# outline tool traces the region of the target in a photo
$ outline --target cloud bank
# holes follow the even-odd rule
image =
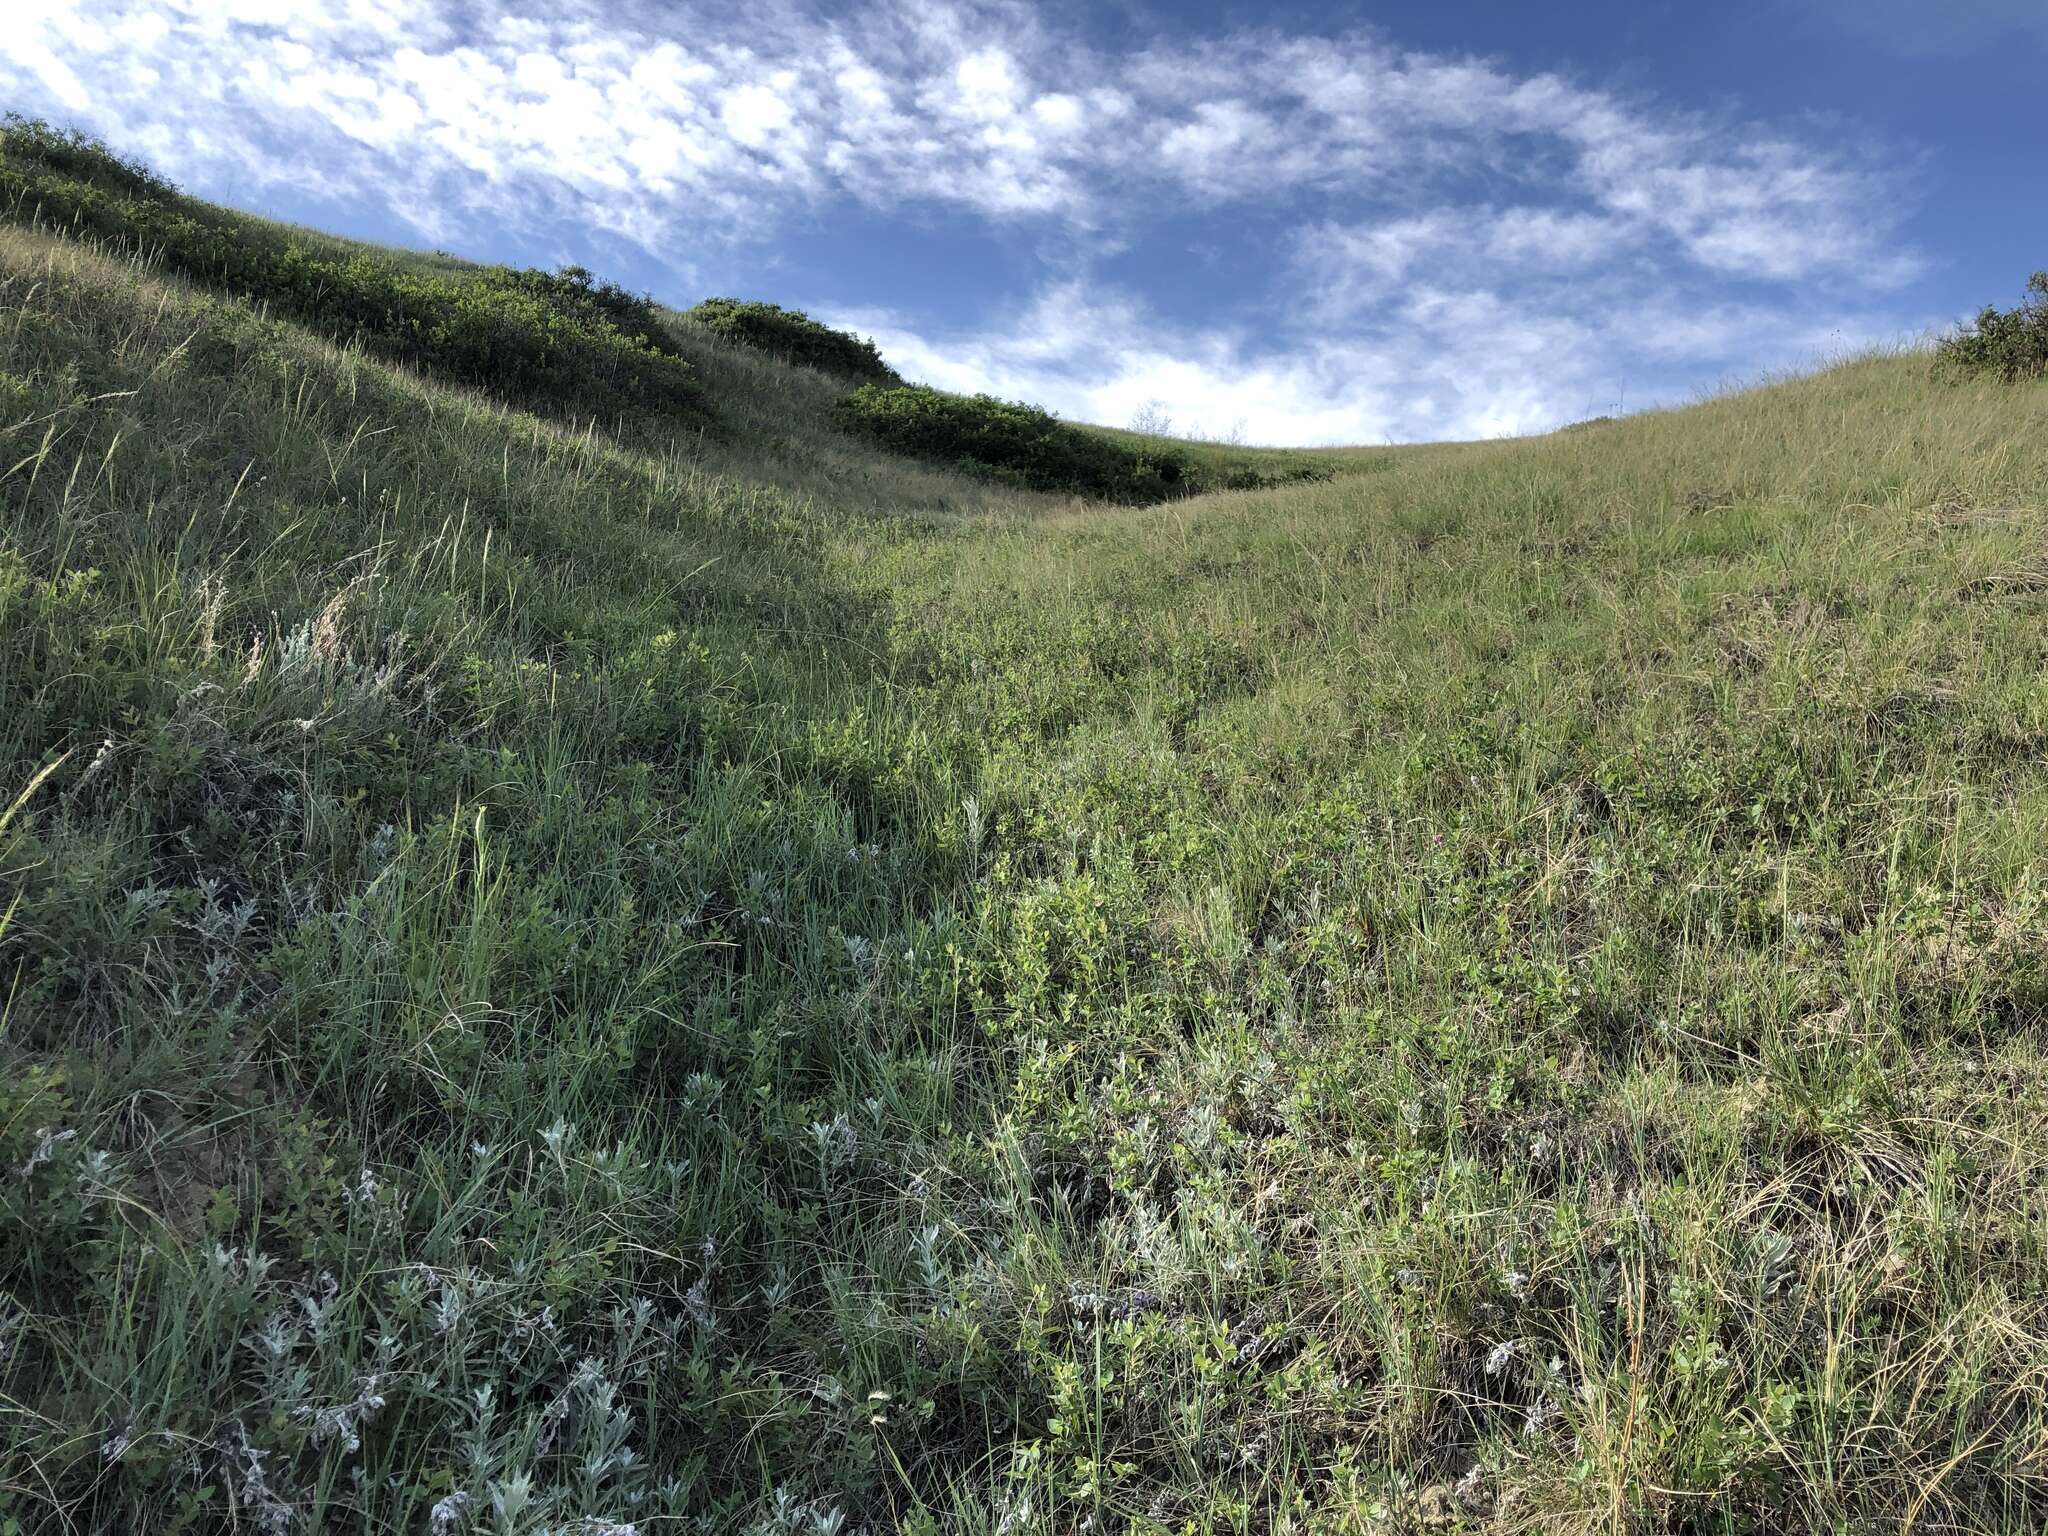
[[[679,283],[744,272],[796,222],[853,207],[883,219],[946,220],[1044,242],[1060,253],[1032,298],[955,292],[943,316],[906,307],[849,312],[911,369],[940,383],[1034,397],[1072,414],[1119,421],[1151,398],[1190,418],[1287,442],[1469,435],[1545,427],[1629,389],[1647,401],[1721,372],[1798,362],[1823,345],[1899,329],[1883,306],[1919,263],[1891,239],[1901,195],[1895,174],[1818,132],[1703,116],[1481,59],[1405,51],[1382,37],[1248,33],[1111,51],[1079,25],[1018,5],[884,3],[843,19],[804,9],[564,4],[524,9],[429,0],[46,0],[0,40],[0,93],[105,132],[198,191],[261,203],[265,187],[317,185],[335,204],[373,205],[437,243],[472,243],[499,229],[604,231],[669,264]],[[1147,298],[1145,269],[1190,221],[1226,230],[1257,278],[1222,297],[1213,323],[1170,323]]]

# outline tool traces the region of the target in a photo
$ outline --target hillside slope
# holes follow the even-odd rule
[[[1355,478],[1128,510],[1027,496],[876,456],[829,431],[817,376],[705,344],[688,358],[723,430],[659,444],[511,411],[62,237],[14,229],[0,235],[0,1507],[25,1530],[984,1531],[2037,1529],[2048,1513],[2045,844],[2048,827],[2048,388],[1938,384],[1908,355],[1552,439],[1379,455]]]

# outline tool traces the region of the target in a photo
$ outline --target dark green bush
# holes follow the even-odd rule
[[[698,412],[700,396],[687,364],[651,339],[658,332],[652,302],[573,267],[554,273],[495,266],[457,274],[417,273],[367,254],[343,258],[318,254],[294,242],[287,233],[180,194],[171,185],[84,135],[10,114],[0,132],[0,214],[19,222],[42,221],[160,261],[178,274],[246,296],[341,341],[354,341],[389,359],[558,415],[646,423]]]
[[[1942,340],[1937,351],[1944,362],[1971,371],[1988,371],[2009,382],[2048,376],[2048,271],[2036,272],[2028,280],[2026,297],[2010,311],[1986,306],[1970,328]]]
[[[868,384],[854,391],[834,406],[837,425],[896,451],[948,464],[970,474],[1047,492],[1069,493],[1128,503],[1149,503],[1190,491],[1187,460],[1170,450],[1139,451],[1059,420],[1040,408],[987,395],[960,396],[923,386],[889,388]]]
[[[10,168],[38,171],[85,182],[133,196],[169,199],[177,196],[175,187],[138,161],[118,155],[102,141],[77,129],[60,130],[46,122],[10,112],[0,119],[0,155]]]
[[[873,340],[824,326],[800,310],[786,309],[773,303],[711,297],[689,311],[687,316],[723,337],[762,350],[781,359],[852,378],[895,385],[904,383],[900,375],[884,361]]]

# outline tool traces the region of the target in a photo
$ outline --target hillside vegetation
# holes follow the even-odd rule
[[[988,395],[962,396],[923,386],[884,387],[870,382],[835,403],[832,420],[845,431],[898,452],[948,466],[963,475],[1050,493],[1073,493],[1102,501],[1140,505],[1225,489],[1246,489],[1328,478],[1332,471],[1324,455],[1267,450],[1239,451],[1085,427],[1063,421],[1041,408]]]
[[[118,159],[95,141],[11,116],[0,124],[0,216],[42,224],[126,252],[146,255],[163,269],[229,289],[340,340],[357,342],[383,356],[568,419],[595,417],[611,428],[631,423],[673,432],[688,425],[699,401],[688,368],[656,339],[660,328],[653,304],[573,268],[556,273],[495,267],[401,265],[365,251],[327,250],[293,232],[185,196],[141,166]]]
[[[2048,270],[2031,275],[2024,300],[2009,311],[1987,306],[1980,311],[1974,323],[1957,334],[1942,339],[1937,350],[1943,361],[1960,371],[1990,373],[2009,382],[2039,379],[2048,374]]]
[[[884,361],[873,340],[829,328],[802,312],[766,302],[713,298],[695,305],[684,317],[717,334],[786,362],[800,364],[863,381],[901,386],[903,379]]]
[[[1807,378],[1538,440],[1327,456],[1332,479],[1137,507],[1079,503],[896,460],[831,425],[844,385],[669,316],[627,351],[687,368],[690,430],[594,427],[585,406],[485,397],[425,358],[195,280],[169,249],[54,231],[18,199],[0,236],[0,1525],[27,1532],[856,1533],[2037,1531],[2048,1517],[2048,562],[2048,385],[1934,377],[1926,355],[1862,358]]]

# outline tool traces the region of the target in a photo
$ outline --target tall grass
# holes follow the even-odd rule
[[[662,452],[510,411],[66,238],[10,230],[0,241],[0,1516],[27,1530],[756,1531],[2037,1530],[2047,1516],[2043,835],[2048,829],[2043,387],[1931,383],[1925,357],[1871,357],[1770,388],[1538,441],[1374,454],[1344,479],[1139,508],[1079,507],[877,458],[828,427],[835,386],[667,322],[723,423]]]

